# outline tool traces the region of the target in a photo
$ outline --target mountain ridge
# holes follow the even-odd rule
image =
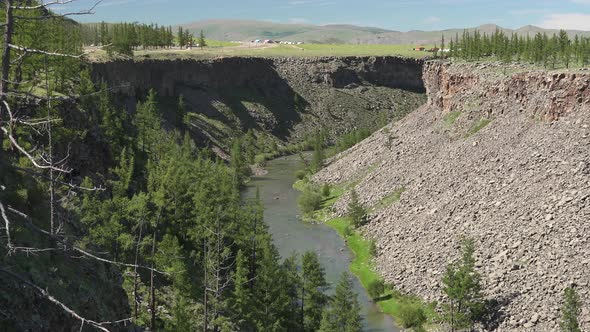
[[[368,27],[345,24],[316,25],[305,23],[277,23],[268,21],[221,19],[202,20],[178,25],[194,33],[199,33],[202,29],[209,38],[221,40],[244,41],[259,39],[284,39],[292,41],[300,41],[308,43],[375,44],[434,44],[439,43],[442,35],[449,39],[457,34],[461,34],[464,30],[471,31],[477,30],[488,34],[499,29],[509,34],[513,33],[526,34],[546,33],[550,35],[559,31],[555,29],[546,29],[532,25],[526,25],[516,29],[505,28],[494,24],[483,24],[476,27],[447,29],[431,31],[420,30],[398,31],[376,27]],[[567,30],[570,36],[578,35],[590,38],[590,31],[572,30]]]

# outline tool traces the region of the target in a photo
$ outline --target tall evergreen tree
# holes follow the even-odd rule
[[[339,282],[336,287],[334,296],[331,298],[329,307],[324,311],[319,332],[358,332],[362,331],[362,319],[360,313],[360,306],[358,302],[357,296],[353,291],[352,277],[346,272],[343,272]]]
[[[561,330],[564,332],[582,332],[578,319],[581,312],[582,304],[580,298],[575,289],[571,288],[567,288],[564,292],[564,303],[561,310],[562,314],[562,318],[560,324]]]
[[[200,33],[198,43],[200,48],[203,49],[207,44],[203,30],[201,30]]]
[[[366,220],[366,214],[367,214],[366,210],[360,202],[358,195],[355,189],[352,189],[350,195],[350,201],[348,207],[348,213],[351,220],[352,225],[357,228],[365,224]]]
[[[482,293],[481,276],[475,269],[475,260],[473,256],[475,249],[474,244],[472,240],[463,240],[462,245],[462,255],[461,259],[448,265],[442,280],[443,284],[443,291],[447,297],[447,302],[444,306],[444,313],[443,317],[449,324],[452,332],[466,328],[473,328],[474,325],[481,320],[485,312],[485,307]]]
[[[323,310],[327,302],[327,297],[324,293],[328,286],[328,284],[325,279],[325,272],[319,261],[317,254],[311,251],[307,251],[302,258],[302,277],[301,302],[303,318],[302,324],[305,331],[316,331],[320,326]]]

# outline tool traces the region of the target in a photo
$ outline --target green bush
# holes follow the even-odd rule
[[[421,330],[423,325],[427,320],[426,314],[423,307],[419,303],[411,302],[402,303],[398,311],[398,323],[404,328],[412,328],[416,330]]]
[[[348,212],[351,219],[351,224],[358,228],[366,223],[366,216],[367,212],[360,202],[357,194],[354,188],[351,192],[351,198],[350,202],[348,206]]]
[[[344,235],[347,237],[352,235],[352,231],[350,225],[347,225],[344,229]]]
[[[331,191],[330,185],[326,183],[322,187],[322,196],[327,197],[331,196],[330,195]]]
[[[295,175],[298,180],[302,180],[306,177],[307,173],[305,170],[298,170],[295,174]]]
[[[377,249],[376,242],[373,240],[370,245],[369,252],[372,257],[375,257],[377,254]]]
[[[307,186],[299,198],[298,203],[301,210],[306,216],[317,210],[321,207],[321,203],[323,198],[320,192],[311,186]]]
[[[373,280],[369,285],[367,289],[369,295],[372,299],[376,299],[380,297],[384,292],[385,291],[384,282],[381,280]]]

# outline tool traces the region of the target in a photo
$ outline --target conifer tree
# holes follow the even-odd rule
[[[357,228],[365,224],[366,220],[366,209],[362,205],[359,200],[358,194],[354,188],[350,194],[350,201],[348,207],[348,213],[350,217],[352,225]]]
[[[327,298],[324,292],[327,289],[328,285],[325,279],[325,272],[319,261],[317,254],[311,251],[307,251],[302,258],[302,290],[301,303],[303,314],[303,323],[304,331],[316,331],[320,326],[323,310],[327,302]]]
[[[448,265],[442,280],[443,284],[443,291],[447,298],[447,302],[444,306],[444,313],[443,317],[449,324],[452,332],[466,328],[473,328],[474,325],[481,320],[485,312],[485,307],[482,293],[481,276],[475,269],[475,260],[473,256],[475,249],[474,244],[472,240],[462,240],[462,256],[460,260]]]
[[[233,275],[233,281],[234,285],[233,294],[233,298],[231,307],[235,322],[240,329],[241,330],[249,331],[254,330],[253,310],[252,310],[254,302],[250,287],[248,261],[242,250],[239,250],[236,259],[236,269]]]
[[[282,265],[285,275],[285,286],[289,300],[286,319],[286,327],[288,331],[303,331],[302,319],[302,309],[300,303],[301,299],[300,295],[303,288],[303,277],[298,265],[298,257],[296,254],[292,254],[289,258],[285,259]]]
[[[343,272],[336,287],[334,296],[331,298],[329,307],[324,311],[319,331],[322,332],[358,332],[362,331],[362,319],[360,313],[360,306],[356,295],[353,290],[352,278],[347,272]]]
[[[580,298],[575,289],[571,288],[567,288],[564,292],[564,303],[561,310],[562,314],[562,318],[560,324],[562,332],[582,332],[578,319],[581,312],[582,304]]]
[[[207,45],[205,37],[203,30],[200,31],[199,40],[199,46],[202,50]]]

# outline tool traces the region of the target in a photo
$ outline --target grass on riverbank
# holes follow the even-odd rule
[[[350,265],[350,270],[356,275],[363,286],[366,290],[373,283],[381,280],[381,278],[375,270],[373,262],[373,253],[374,243],[370,240],[365,239],[361,234],[355,231],[351,230],[351,224],[349,218],[336,218],[325,223],[337,231],[346,241],[347,245],[354,255],[354,258]],[[412,328],[413,321],[407,319],[405,314],[407,307],[415,308],[423,313],[429,322],[434,322],[438,320],[438,316],[435,310],[436,304],[427,304],[420,300],[414,297],[401,294],[391,285],[386,285],[385,291],[377,300],[377,304],[383,312],[392,316],[401,327],[408,328]]]
[[[350,265],[350,270],[359,280],[366,290],[371,284],[382,280],[380,276],[376,271],[373,261],[376,249],[373,241],[365,238],[358,231],[354,230],[349,217],[343,217],[330,219],[331,214],[330,208],[346,190],[346,186],[331,186],[330,193],[320,204],[320,208],[304,219],[310,219],[320,221],[336,230],[341,237],[346,241],[348,248],[352,251],[354,258]],[[439,319],[435,309],[437,304],[427,304],[415,297],[402,294],[392,285],[386,285],[385,290],[376,301],[382,312],[392,316],[396,320],[397,324],[405,328],[414,328],[418,331],[422,329],[428,324],[434,325]],[[295,189],[301,191],[309,190],[310,183],[305,178],[292,184]],[[391,203],[398,200],[405,189],[401,188],[385,198],[381,203],[385,201]],[[417,324],[416,317],[421,317],[425,320],[424,325]]]

